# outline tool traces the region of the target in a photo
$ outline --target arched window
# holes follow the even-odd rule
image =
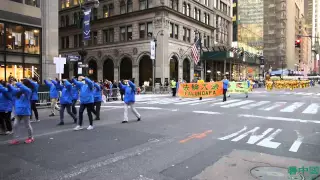
[[[69,17],[70,16],[66,15],[65,20],[65,25],[68,26],[69,26]]]
[[[133,11],[133,5],[132,0],[127,0],[127,12],[129,13]]]
[[[61,16],[60,19],[60,27],[65,27],[65,20],[64,16]]]
[[[93,8],[92,11],[91,20],[97,20],[98,18],[98,12],[97,8]]]
[[[78,22],[78,13],[76,11],[73,15],[73,24],[77,24]]]
[[[126,5],[124,1],[121,1],[120,6],[120,14],[125,14],[126,12]]]
[[[107,5],[104,5],[103,8],[103,17],[105,18],[109,17],[109,10]]]
[[[187,4],[187,16],[190,16],[190,13],[191,9],[190,4]]]
[[[186,14],[186,2],[183,3],[182,13],[185,14]]]

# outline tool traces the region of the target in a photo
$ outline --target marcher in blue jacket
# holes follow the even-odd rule
[[[31,106],[30,102],[32,94],[32,86],[29,80],[25,79],[24,78],[23,83],[16,83],[17,88],[13,87],[14,86],[9,85],[9,87],[12,91],[13,95],[15,95],[16,96],[15,105],[14,104],[15,110],[16,118],[14,122],[14,131],[15,139],[10,142],[10,144],[19,144],[19,143],[18,139],[20,134],[19,127],[23,125],[27,126],[28,134],[28,138],[24,142],[28,144],[34,142],[33,133],[32,127],[30,123],[31,110]],[[24,121],[24,124],[21,124],[21,121]]]
[[[102,89],[100,84],[96,81],[95,80],[94,87],[94,108],[93,113],[94,113],[96,117],[95,120],[100,120],[100,111],[102,99]]]
[[[33,80],[30,80],[28,79],[32,85],[33,86],[32,90],[31,105],[32,111],[34,112],[35,116],[35,121],[32,120],[32,114],[30,118],[31,120],[29,121],[34,122],[38,122],[40,121],[38,116],[38,112],[36,106],[36,104],[39,98],[38,97],[38,91],[39,87],[38,80],[35,76],[34,78],[31,79]]]
[[[77,115],[77,108],[75,106],[77,102],[77,101],[79,98],[79,92],[76,86],[72,81],[73,80],[69,80],[69,81],[72,85],[72,100],[73,98],[72,103],[72,110],[73,114]]]
[[[78,125],[73,129],[76,130],[80,130],[84,128],[82,128],[83,118],[83,113],[86,108],[87,108],[87,112],[90,124],[88,128],[86,129],[91,130],[93,129],[93,121],[92,114],[94,107],[94,98],[93,94],[94,90],[94,84],[89,78],[85,78],[81,76],[80,76],[78,81],[75,79],[73,79],[73,81],[76,85],[76,86],[80,91],[80,102],[79,117],[79,121]]]
[[[123,85],[120,81],[119,84],[119,88],[123,90],[125,94],[124,99],[125,106],[124,107],[124,121],[123,119],[122,123],[127,123],[128,121],[128,106],[130,106],[132,111],[138,119],[136,120],[140,121],[141,120],[141,116],[140,115],[137,111],[135,107],[134,108],[135,98],[136,86],[131,81],[125,80],[125,85]]]
[[[0,83],[0,123],[2,130],[1,134],[5,135],[12,134],[11,114],[12,110],[12,102],[13,104],[12,97],[12,92],[11,94],[7,87],[6,82],[2,81]]]
[[[55,80],[51,80],[51,83],[50,81],[44,80],[45,84],[50,88],[50,92],[51,106],[51,114],[48,116],[54,116],[55,114],[55,109],[59,110],[60,109],[58,105],[57,106],[58,98],[58,92],[57,87],[56,87],[58,83]]]
[[[61,97],[60,98],[60,106],[61,104],[60,111],[60,123],[57,125],[64,125],[64,112],[65,108],[67,109],[67,113],[73,118],[75,124],[76,122],[77,124],[77,120],[76,115],[71,112],[72,100],[72,84],[67,80],[63,80],[63,84],[62,85],[60,84],[57,85],[62,93]]]

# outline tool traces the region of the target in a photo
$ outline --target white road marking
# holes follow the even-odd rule
[[[275,149],[279,147],[282,144],[278,142],[272,142],[272,141],[275,137],[277,135],[282,131],[282,129],[278,129],[266,138],[261,141],[257,144],[259,146],[271,148]]]
[[[217,139],[222,140],[226,140],[238,135],[239,134],[247,130],[247,126],[244,126],[244,128],[236,132],[226,136],[219,138]]]
[[[221,106],[221,107],[226,108],[235,107],[247,104],[254,102],[255,101],[249,100],[245,100],[240,102],[239,102],[226,105]]]
[[[320,107],[318,103],[313,103],[309,105],[302,113],[307,114],[316,114],[318,112],[318,108]]]
[[[303,95],[305,93],[303,92],[297,92],[296,95]]]
[[[219,105],[230,104],[231,103],[241,101],[238,99],[231,99],[233,100],[229,100],[224,102],[215,103],[210,106]]]
[[[302,143],[302,140],[305,138],[298,132],[300,131],[295,130],[297,134],[298,137],[296,141],[294,142],[289,150],[289,151],[293,152],[297,152]]]
[[[236,142],[242,139],[250,134],[252,134],[261,128],[259,127],[255,127],[255,128],[242,134],[235,138],[230,141]]]
[[[243,109],[249,109],[260,106],[264,105],[268,103],[270,103],[270,101],[262,101],[248,105],[240,107]]]
[[[194,113],[203,114],[222,114],[219,112],[205,111],[193,111]]]
[[[277,117],[273,117],[261,116],[251,115],[245,114],[241,114],[237,116],[240,117],[244,117],[258,119],[264,119],[278,121],[296,122],[307,123],[311,123],[320,124],[320,121],[310,120],[295,119],[293,118]]]
[[[286,92],[283,94],[288,95],[293,94],[290,92]]]
[[[164,108],[154,107],[136,107],[137,109],[141,109],[154,110],[159,110]]]
[[[272,131],[273,131],[273,128],[269,128],[260,135],[254,135],[250,136],[249,140],[246,142],[249,144],[254,144],[260,140],[265,136]]]
[[[318,93],[315,95],[320,96],[320,93]]]
[[[314,94],[312,93],[306,93],[304,94],[303,95],[309,96]]]
[[[194,99],[196,98],[192,99],[188,99],[183,102],[180,102],[174,104],[176,105],[180,105],[191,104],[199,101],[199,99]]]
[[[268,107],[264,108],[260,108],[259,110],[269,111],[282,106],[286,104],[286,102],[277,102],[272,105]]]
[[[203,104],[217,102],[222,100],[218,99],[217,99],[213,98],[215,99],[210,99],[203,102],[203,99],[202,102],[191,104],[189,105],[193,105],[191,106],[196,105]]]
[[[300,102],[296,102],[291,105],[279,111],[284,112],[293,112],[297,109],[304,105],[304,103]]]

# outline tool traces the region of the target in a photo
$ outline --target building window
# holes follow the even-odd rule
[[[109,4],[109,12],[108,10],[109,14],[109,17],[114,15],[114,5],[113,4]]]
[[[74,48],[77,48],[79,43],[78,40],[78,35],[74,35],[74,42],[73,40],[74,44]]]
[[[187,29],[187,42],[190,42],[191,40],[191,30],[189,29]]]
[[[190,16],[191,7],[190,4],[187,4],[187,16]]]
[[[3,50],[4,48],[4,24],[2,23],[0,23],[0,49]]]
[[[76,11],[73,15],[73,24],[77,24],[78,22],[78,13]]]
[[[23,44],[22,37],[24,33],[24,29],[23,27],[18,25],[14,25],[8,24],[6,28],[6,48],[8,51],[21,52],[23,51]]]
[[[28,5],[36,7],[40,7],[40,0],[25,0],[25,4]]]
[[[114,29],[113,28],[111,29],[105,30],[103,31],[104,37],[104,43],[109,43],[114,42]]]
[[[98,40],[97,42],[98,38],[98,34],[97,31],[94,31],[92,34],[93,45],[97,45],[97,44]]]
[[[179,10],[178,6],[179,8],[179,0],[174,0],[174,4],[173,9],[177,11]]]
[[[130,41],[132,40],[132,26],[128,26],[127,29],[127,40]]]
[[[78,47],[82,46],[83,44],[83,35],[81,34],[78,35],[78,40],[79,46]]]
[[[183,27],[183,41],[186,41],[187,39],[187,28]]]
[[[153,0],[147,0],[147,8],[152,8],[153,6]]]
[[[109,17],[109,9],[107,5],[104,5],[103,8],[103,17],[105,18]]]
[[[65,38],[66,44],[65,48],[69,48],[69,36],[66,36]]]
[[[74,6],[78,5],[78,0],[73,0],[73,5],[76,5]]]
[[[91,21],[94,21],[98,19],[98,12],[97,8],[93,8],[92,11],[91,17]]]
[[[24,51],[25,53],[34,54],[40,54],[40,37],[41,39],[40,29],[30,28],[26,28],[25,33],[24,31],[25,37],[25,44]]]
[[[172,8],[173,8],[173,0],[169,0],[169,7]]]
[[[183,3],[182,13],[185,14],[186,14],[186,10],[187,12],[186,8],[187,8],[186,5],[187,7],[186,2]]]
[[[201,21],[201,12],[199,8],[198,11],[197,16],[198,14],[197,20]]]
[[[109,42],[114,42],[114,29],[112,28],[110,29],[109,30]]]
[[[61,3],[61,9],[64,9],[65,8],[65,3],[64,3],[64,0],[62,0],[60,2]],[[22,0],[21,0],[22,1]],[[22,2],[21,2],[22,3]]]
[[[132,0],[128,0],[127,3],[127,12],[129,13],[133,11],[133,5]]]
[[[123,0],[120,4],[120,14],[125,14],[126,12],[126,5],[124,1]]]
[[[65,25],[66,27],[69,26],[69,17],[70,16],[66,15],[65,20]]]
[[[120,41],[125,41],[126,29],[125,27],[121,27],[120,30]]]
[[[209,13],[208,15],[207,13],[207,19],[206,17],[207,21],[206,24],[209,25],[210,17]]]
[[[203,18],[204,22],[202,23],[206,23],[207,21],[207,13],[204,13],[204,20]]]
[[[140,24],[139,27],[139,38],[141,39],[145,38],[146,29],[146,25],[144,24]]]
[[[65,20],[64,16],[61,16],[60,19],[60,27],[65,27]]]
[[[197,10],[198,9],[194,8],[193,15],[194,19],[198,18],[197,17]]]
[[[205,5],[208,6],[209,6],[209,0],[205,0]]]
[[[170,30],[169,28],[170,36],[172,38],[173,38],[174,30],[173,26],[174,28],[174,24],[172,23],[170,23],[170,28],[169,26]]]
[[[65,49],[65,37],[61,37],[61,43],[60,41],[61,45],[61,47],[60,45],[61,49]]]
[[[23,0],[11,0],[11,1],[19,3],[23,3]]]
[[[148,37],[153,37],[153,26],[152,22],[148,22],[150,23],[147,23],[147,31]]]
[[[143,10],[147,8],[147,0],[140,0],[140,2],[139,6],[140,10]]]
[[[179,29],[178,25],[175,25],[175,33],[174,31],[175,35],[175,39],[178,39]]]
[[[70,0],[65,0],[65,7],[68,8],[70,7]]]

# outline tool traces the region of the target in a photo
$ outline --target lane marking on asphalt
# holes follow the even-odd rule
[[[258,143],[257,145],[260,146],[270,148],[276,149],[277,148],[282,144],[278,142],[274,142],[272,141],[282,130],[283,129],[278,129],[270,135],[266,138],[265,138]]]
[[[264,105],[270,103],[270,101],[261,101],[259,102],[248,105],[240,107],[243,109],[249,109]]]
[[[213,98],[214,99],[199,100],[201,101],[197,103],[189,104],[192,106],[196,105],[209,103],[221,101],[222,100],[220,100]]]
[[[234,103],[233,103],[226,105],[220,106],[223,108],[237,107],[238,106],[249,104],[255,102],[252,100],[245,100],[240,102]]]
[[[272,105],[268,107],[264,108],[259,108],[259,110],[269,111],[280,107],[286,104],[286,102],[277,102]]]
[[[217,114],[215,115],[219,114],[223,114],[219,112],[205,111],[193,111],[193,113],[204,114],[212,114],[210,115]]]
[[[280,110],[280,112],[293,112],[297,109],[304,105],[304,103],[302,102],[296,102],[291,105],[285,108]]]
[[[296,152],[298,151],[300,146],[301,146],[302,142],[302,140],[305,138],[298,132],[300,131],[295,130],[295,131],[297,134],[297,140],[295,140],[290,149],[288,150],[292,152]]]
[[[226,140],[238,135],[243,132],[247,130],[247,126],[244,126],[244,128],[236,132],[226,136],[219,138],[217,139],[222,140]]]
[[[141,109],[154,110],[160,110],[164,108],[154,107],[136,107],[137,109]]]
[[[237,99],[233,99],[231,100],[226,101],[224,102],[214,103],[210,106],[221,105],[228,104],[240,101],[242,100]]]
[[[318,103],[313,103],[311,104],[301,113],[306,114],[316,114],[318,112],[318,108],[320,107]]]
[[[208,134],[212,133],[212,130],[208,130],[202,133],[196,134],[194,134],[192,135],[187,138],[180,141],[178,142],[182,144],[187,142],[193,139],[202,139],[206,137],[207,137]]]
[[[238,117],[242,117],[253,118],[262,119],[278,121],[295,122],[307,123],[311,123],[320,124],[320,121],[312,120],[307,120],[291,118],[281,117],[275,117],[261,116],[245,114],[241,114],[239,115],[238,116]]]

